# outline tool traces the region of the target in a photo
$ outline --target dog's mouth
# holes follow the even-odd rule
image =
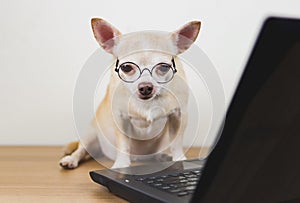
[[[153,94],[149,95],[143,95],[139,94],[139,98],[143,100],[148,100],[152,98],[153,96]]]

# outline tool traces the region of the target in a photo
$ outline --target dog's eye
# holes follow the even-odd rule
[[[124,73],[128,73],[132,71],[134,69],[132,65],[130,64],[124,64],[120,66],[120,68]]]
[[[156,69],[160,74],[164,74],[168,72],[171,68],[172,67],[168,64],[159,64],[156,68]]]

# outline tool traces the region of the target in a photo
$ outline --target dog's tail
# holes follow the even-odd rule
[[[63,149],[64,155],[70,155],[77,149],[79,145],[79,141],[74,141],[76,142],[72,142],[66,145]]]

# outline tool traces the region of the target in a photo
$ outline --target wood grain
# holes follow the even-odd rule
[[[16,147],[10,146],[8,147],[0,147],[0,202],[40,202],[44,203],[49,202],[102,202],[106,203],[127,202],[110,193],[106,188],[92,182],[89,176],[88,172],[92,170],[103,169],[104,167],[94,160],[87,161],[81,164],[79,168],[72,170],[65,170],[60,168],[58,162],[62,154],[62,147],[36,147]],[[199,153],[199,148],[191,148],[186,155],[189,157],[197,157]]]

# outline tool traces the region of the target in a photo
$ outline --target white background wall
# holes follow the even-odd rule
[[[104,1],[96,0],[90,1],[58,0],[0,0],[0,7],[0,145],[61,145],[78,138],[77,137],[72,115],[72,95],[77,75],[88,57],[98,46],[94,39],[90,26],[90,18],[95,17],[101,17],[110,22],[125,33],[142,30],[156,30],[171,31],[191,20],[198,19],[202,21],[202,29],[199,37],[196,42],[206,53],[214,63],[223,81],[228,102],[248,56],[263,20],[269,14],[300,17],[300,1],[263,0],[194,0],[184,1],[180,0],[122,1]]]

